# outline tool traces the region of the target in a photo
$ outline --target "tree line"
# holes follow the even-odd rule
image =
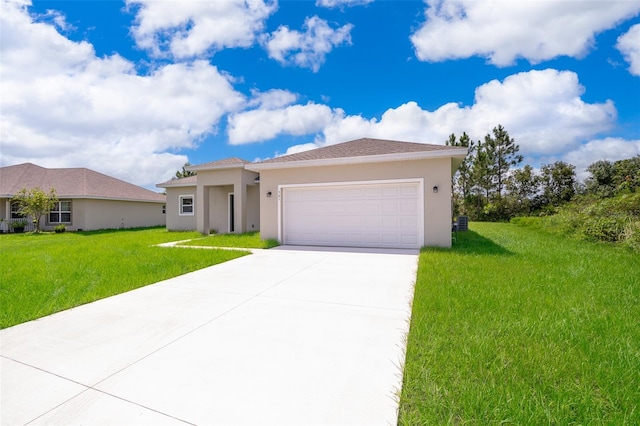
[[[628,159],[612,162],[603,160],[592,163],[587,169],[589,176],[583,184],[577,180],[575,166],[562,161],[542,165],[538,172],[528,164],[520,167],[524,157],[519,154],[519,146],[502,125],[498,125],[482,140],[474,141],[464,132],[459,138],[454,134],[449,135],[446,146],[468,147],[468,155],[452,178],[454,216],[467,215],[471,220],[488,221],[505,221],[517,216],[544,215],[553,214],[557,208],[579,196],[603,198],[610,197],[626,192],[635,192],[640,185],[640,155]]]

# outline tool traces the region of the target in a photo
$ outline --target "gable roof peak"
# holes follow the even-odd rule
[[[234,168],[242,168],[251,162],[238,157],[230,157],[223,159],[196,165],[192,165],[185,168],[185,169],[190,171],[207,170],[215,169]]]

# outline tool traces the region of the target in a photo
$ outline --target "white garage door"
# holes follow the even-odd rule
[[[284,243],[292,245],[312,245],[362,247],[406,248],[418,248],[422,245],[423,219],[421,187],[419,181],[389,183],[349,184],[321,186],[286,187],[282,189],[282,226]]]

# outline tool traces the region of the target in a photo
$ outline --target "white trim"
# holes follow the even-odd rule
[[[231,230],[231,223],[232,219],[231,210],[231,197],[234,196],[234,203],[235,201],[235,197],[233,192],[229,192],[227,198],[227,209],[228,223],[227,232],[232,233],[230,232],[235,232],[235,225],[234,227],[234,231]],[[235,206],[233,206],[233,213],[235,216]],[[234,221],[234,226],[235,224],[235,219]]]
[[[285,218],[283,209],[284,203],[284,194],[283,190],[289,188],[314,187],[340,186],[359,185],[393,184],[396,183],[418,183],[419,188],[418,195],[419,210],[418,217],[419,221],[418,228],[418,236],[419,248],[425,245],[424,238],[425,213],[424,200],[424,178],[407,178],[403,179],[392,179],[378,180],[356,181],[329,182],[321,183],[293,184],[282,184],[277,186],[278,204],[277,214],[278,218],[278,240],[283,243],[283,226]]]
[[[278,206],[277,210],[278,226],[278,241],[283,242],[282,233],[283,214],[282,210],[282,206],[284,201],[282,196],[282,192],[281,187],[284,185],[279,185],[277,189],[277,200]],[[286,185],[289,186],[291,185]]]
[[[178,207],[179,211],[178,212],[179,216],[194,216],[195,212],[195,196],[192,194],[185,194],[183,195],[179,195],[179,200]],[[191,198],[192,200],[192,212],[190,213],[183,213],[182,210],[183,205],[182,204],[182,199],[184,198]]]
[[[239,168],[244,168],[247,163],[235,163],[237,164],[215,165],[211,166],[201,165],[197,165],[185,167],[185,170],[190,171],[196,171],[221,170]]]
[[[401,161],[429,159],[450,157],[464,159],[467,155],[467,148],[455,148],[451,149],[446,149],[430,151],[426,151],[410,152],[387,154],[363,156],[305,160],[276,162],[270,163],[250,163],[245,165],[245,169],[258,172],[262,170],[275,169],[281,169],[314,166],[326,166],[352,164],[379,163],[380,162]]]
[[[164,189],[171,188],[192,187],[196,187],[197,183],[195,182],[191,182],[193,183],[174,183],[176,184],[171,183],[165,184],[166,183],[155,184],[156,188],[166,188]]]
[[[62,224],[67,225],[72,225],[73,221],[73,203],[71,199],[59,199],[55,204],[57,205],[44,216],[46,216],[45,225],[58,225]],[[58,214],[59,216],[59,221],[51,221],[50,218],[51,213]],[[69,202],[69,210],[62,210],[62,202]],[[62,213],[69,213],[69,221],[62,221]]]
[[[64,195],[58,195],[59,199],[63,198],[67,199],[76,200],[96,200],[113,201],[136,202],[156,203],[161,204],[166,203],[166,196],[164,200],[157,200],[139,199],[127,198],[109,197],[93,196],[73,195],[69,196],[62,194]],[[0,199],[11,199],[16,195],[0,195]],[[160,195],[165,195],[157,193]]]

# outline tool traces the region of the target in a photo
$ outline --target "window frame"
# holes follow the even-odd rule
[[[47,215],[47,224],[56,225],[62,224],[67,225],[72,225],[72,200],[60,200],[55,203],[54,208],[49,211]],[[62,203],[68,203],[68,210],[62,210]],[[57,214],[59,220],[57,221],[52,220],[51,215],[53,214]],[[69,221],[63,221],[63,214],[69,214]]]
[[[21,205],[17,202],[13,202],[11,203],[10,204],[10,219],[18,220],[21,219],[25,219],[26,217],[25,215],[18,212]],[[14,207],[16,207],[15,209],[14,211]]]
[[[186,195],[180,195],[179,198],[179,202],[178,204],[179,210],[178,212],[179,216],[193,216],[195,212],[195,198],[193,194],[190,194]],[[191,208],[191,212],[185,212],[185,207],[189,207]],[[185,204],[185,200],[187,200],[188,199],[192,200],[190,204]]]

